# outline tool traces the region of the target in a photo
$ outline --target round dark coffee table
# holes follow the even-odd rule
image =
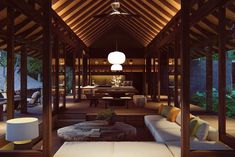
[[[128,124],[121,122],[116,122],[112,125],[108,125],[108,121],[96,120],[94,121],[89,121],[83,122],[69,126],[61,128],[57,130],[57,135],[61,138],[66,141],[119,141],[131,139],[135,136],[136,136],[136,128]]]

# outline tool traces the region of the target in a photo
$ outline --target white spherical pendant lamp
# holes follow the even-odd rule
[[[115,64],[111,66],[111,71],[122,71],[123,69],[122,65],[118,64]]]
[[[124,63],[126,59],[126,58],[125,54],[119,51],[116,51],[109,53],[108,58],[109,63],[112,64],[118,64],[116,65],[120,64],[119,65]]]

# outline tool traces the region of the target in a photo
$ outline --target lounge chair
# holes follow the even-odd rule
[[[31,97],[32,98],[27,98],[27,103],[28,101],[27,105],[28,103],[28,107],[33,107],[39,104],[40,104],[40,100],[39,102],[41,95],[39,91],[37,91],[33,93]]]

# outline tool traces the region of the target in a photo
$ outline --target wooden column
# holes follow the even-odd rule
[[[21,76],[21,93],[20,91],[21,99],[21,113],[27,113],[27,51],[23,45],[23,47],[21,51],[21,64],[20,68]]]
[[[64,88],[63,103],[63,109],[66,109],[66,88],[67,84],[66,75],[66,48],[64,44],[63,46],[63,50],[64,64]]]
[[[43,157],[51,157],[52,155],[52,151],[51,153],[52,147],[52,115],[51,96],[51,48],[51,44],[50,46],[51,40],[51,14],[50,16],[51,10],[51,0],[43,0],[42,4],[43,16]]]
[[[160,81],[161,83],[160,75],[161,71],[160,66],[161,62],[160,51],[158,51],[158,67],[157,82],[157,98],[158,102],[160,102],[161,88],[161,84]]]
[[[86,86],[88,81],[87,80],[87,72],[88,68],[87,64],[88,62],[87,61],[87,57],[85,54],[83,57],[83,86]]]
[[[159,66],[160,72],[159,71],[160,77],[160,93],[166,95],[168,95],[169,82],[168,69],[169,64],[168,57],[168,52],[162,51],[160,51],[160,62]]]
[[[148,55],[146,58],[146,82],[147,80],[146,84],[147,82],[147,88],[148,86],[147,91],[147,96],[148,94],[152,95],[151,84],[151,59]]]
[[[55,113],[58,113],[59,111],[59,101],[60,97],[59,88],[59,43],[58,38],[55,34],[54,38],[54,42],[53,51],[55,55],[55,74],[54,72],[55,78],[55,96],[54,109]]]
[[[78,95],[78,101],[82,100],[81,99],[81,88],[80,90],[81,82],[81,77],[80,79],[81,74],[81,70],[80,67],[81,69],[80,65],[81,67],[80,55],[78,58],[78,93],[77,91]]]
[[[226,46],[225,48],[226,40],[226,21],[225,23],[226,17],[225,19],[226,10],[224,6],[221,6],[219,9],[219,40],[218,63],[219,61],[218,66],[219,74],[218,79],[219,77],[218,83],[219,101],[218,111],[219,117],[219,122],[218,126],[219,130],[219,137],[221,141],[223,137],[226,132],[226,98],[225,100],[226,92]]]
[[[212,96],[213,80],[213,58],[212,53],[210,47],[206,47],[205,49],[206,53],[206,109],[208,112],[212,111],[213,106],[211,105],[213,105]]]
[[[175,45],[174,56],[174,105],[175,107],[179,107],[179,103],[178,96],[179,96],[178,89],[178,70],[179,72],[178,68],[178,64],[179,52],[179,48],[180,44],[179,43],[179,39],[177,35],[175,37],[175,43],[174,47]]]
[[[73,55],[72,59],[73,65],[73,81],[72,85],[73,93],[73,99],[75,102],[76,98],[76,51],[73,51]]]
[[[13,8],[9,5],[7,8],[7,78],[6,76],[7,80],[6,82],[7,84],[7,119],[11,119],[14,118],[14,17],[14,8]]]
[[[169,82],[169,54],[171,53],[172,49],[169,45],[168,47],[168,51],[165,53],[167,53],[166,56],[166,70],[165,68],[166,72],[166,80],[167,84],[166,82],[167,86],[167,93],[168,101],[168,105],[170,105],[171,101],[172,94],[171,96],[172,93],[171,93],[169,85],[170,85]]]
[[[182,97],[181,104],[181,125],[181,157],[189,157],[190,148],[190,144],[189,139],[190,141],[189,128],[189,110],[190,112],[189,100],[190,94],[189,96],[190,82],[190,42],[189,33],[190,35],[189,27],[190,5],[190,1],[188,0],[181,0],[181,17],[182,22],[181,27],[181,56],[182,76],[182,86],[181,99]]]
[[[157,82],[156,84],[157,80],[157,76],[155,75],[157,75],[156,71],[156,67],[155,60],[157,58],[153,57],[153,64],[152,62],[153,66],[153,72],[151,72],[152,74],[152,83],[153,81],[152,85],[152,89],[153,87],[152,92],[152,97],[153,101],[157,101],[157,84],[156,86]]]

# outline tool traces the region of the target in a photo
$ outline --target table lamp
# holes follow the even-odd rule
[[[23,118],[19,118],[11,119],[6,122],[6,140],[14,143],[14,148],[17,149],[31,149],[31,141],[39,136],[38,118],[25,117]]]

